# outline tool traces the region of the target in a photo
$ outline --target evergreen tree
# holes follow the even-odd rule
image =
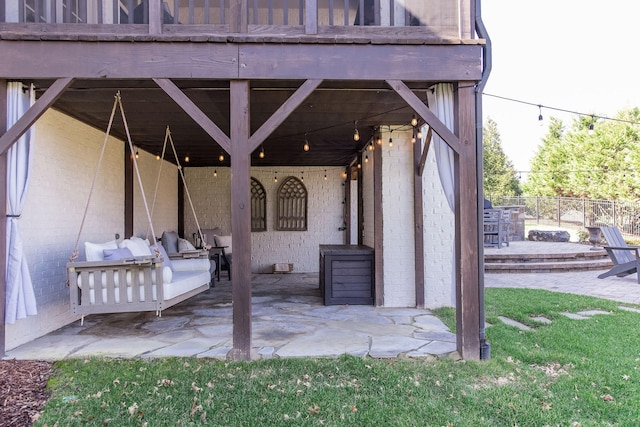
[[[502,148],[500,136],[496,122],[489,117],[483,131],[483,176],[485,197],[500,196],[516,196],[521,194],[517,174],[512,163],[505,154]]]

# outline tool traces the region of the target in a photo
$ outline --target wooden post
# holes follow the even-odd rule
[[[424,235],[423,198],[422,193],[423,189],[421,172],[422,146],[421,141],[416,138],[413,148],[413,162],[414,166],[413,171],[414,217],[414,241],[415,287],[415,295],[416,307],[423,308],[425,304],[424,267]],[[424,149],[428,149],[428,141]]]
[[[247,2],[244,0],[229,0],[229,31],[232,33],[248,33],[247,8]]]
[[[163,11],[162,0],[150,0],[149,3],[149,34],[161,34],[162,30],[163,15]]]
[[[7,192],[6,188],[7,184],[6,180],[7,170],[7,155],[4,151],[0,156],[0,214],[2,215],[4,227],[2,227],[3,232],[0,233],[0,264],[0,357],[4,357],[6,348],[6,328],[5,324],[6,310],[6,263],[7,245],[6,236]],[[7,81],[0,78],[0,136],[5,134],[8,126],[7,121]]]
[[[133,158],[132,160],[133,153],[130,151],[128,143],[124,143],[124,213],[123,211],[124,218],[124,234],[123,238],[128,238],[133,236],[134,230],[134,181]]]
[[[305,33],[314,35],[318,33],[318,0],[306,0],[305,13]]]
[[[251,323],[252,317],[251,308],[251,246],[250,181],[250,150],[249,146],[250,126],[250,88],[249,81],[244,80],[230,81],[230,105],[231,175],[231,202],[233,261],[231,264],[233,281],[232,288],[233,314],[233,359],[238,360],[249,360],[251,356]]]
[[[456,121],[461,150],[455,157],[456,187],[455,218],[456,252],[456,308],[457,330],[457,350],[465,360],[480,360],[479,321],[479,275],[484,273],[479,271],[478,247],[479,243],[478,232],[477,162],[476,153],[475,95],[473,82],[459,82],[457,93]]]
[[[383,241],[384,237],[383,228],[383,215],[382,184],[382,147],[376,147],[373,153],[373,193],[374,205],[374,241],[375,279],[375,306],[384,306],[384,264]]]
[[[351,237],[351,202],[352,198],[351,191],[351,167],[349,166],[345,169],[346,177],[343,184],[344,186],[344,197],[343,201],[344,205],[344,227],[345,225],[344,234],[344,243],[348,245],[352,244]]]

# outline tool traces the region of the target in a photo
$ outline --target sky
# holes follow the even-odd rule
[[[492,43],[492,70],[484,90],[483,103],[483,119],[492,118],[497,124],[503,150],[517,171],[529,171],[531,160],[548,128],[550,116],[558,117],[568,127],[577,116],[549,109],[543,106],[587,114],[611,117],[624,108],[640,107],[640,40],[638,36],[638,18],[640,14],[640,1],[634,0],[482,0],[481,11],[483,21]],[[493,97],[488,94],[535,104],[529,105]],[[537,105],[542,105],[543,125],[539,124],[538,118],[540,111]]]

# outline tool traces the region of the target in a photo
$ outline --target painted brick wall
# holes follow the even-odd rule
[[[433,145],[428,154],[423,174],[424,241],[425,265],[425,303],[427,307],[434,308],[445,306],[453,306],[455,301],[453,266],[455,233],[454,215],[449,206],[443,191],[438,173]]]
[[[415,273],[414,240],[413,179],[413,146],[411,142],[411,133],[396,130],[390,134],[383,132],[382,139],[384,143],[380,146],[382,150],[382,177],[383,222],[384,280],[384,305],[388,307],[415,307]],[[393,147],[389,147],[388,140],[391,135],[393,139]]]
[[[251,175],[262,183],[267,194],[267,232],[252,232],[252,273],[270,273],[274,263],[294,263],[294,272],[318,272],[318,245],[323,244],[343,244],[345,232],[338,229],[343,226],[344,198],[344,181],[342,168],[332,168],[304,167],[299,170],[276,168],[253,168]],[[231,232],[230,199],[230,168],[216,168],[217,177],[213,177],[214,168],[186,168],[185,174],[201,229],[219,227],[225,232]],[[304,177],[303,181],[308,193],[308,229],[304,232],[284,232],[275,230],[276,204],[277,189],[287,176]],[[189,236],[198,229],[190,212],[185,209],[185,233]],[[277,174],[278,182],[273,181]]]
[[[372,248],[375,246],[374,235],[374,220],[375,216],[374,205],[374,184],[373,180],[374,160],[374,155],[370,152],[365,152],[361,163],[363,184],[362,186],[363,198],[363,244]]]
[[[70,313],[69,292],[66,286],[66,263],[74,247],[105,134],[91,127],[85,126],[54,110],[49,110],[36,123],[36,138],[33,148],[33,165],[31,179],[20,225],[37,301],[38,315],[19,320],[13,325],[6,325],[6,347],[10,349],[56,329],[74,320]],[[123,146],[118,140],[110,139],[98,177],[80,242],[79,252],[84,259],[83,241],[112,241],[116,232],[123,233]]]
[[[178,171],[175,165],[166,161],[156,160],[156,156],[140,149],[137,161],[149,210],[151,215],[153,228],[157,237],[161,237],[163,231],[177,230],[178,218],[177,196],[178,180]],[[141,237],[147,237],[148,219],[145,208],[137,177],[134,171],[134,235]],[[156,183],[158,189],[156,193]],[[159,172],[161,173],[158,179]]]

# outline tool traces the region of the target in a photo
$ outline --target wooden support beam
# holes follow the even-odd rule
[[[7,153],[3,152],[0,156],[0,215],[2,215],[4,227],[1,229],[5,231],[0,234],[0,259],[4,261],[0,263],[0,358],[5,357],[6,345],[6,327],[5,323],[6,311],[6,266],[7,244],[6,236],[7,192],[7,183],[6,179],[7,171]],[[8,95],[7,80],[0,79],[0,137],[5,135],[8,127],[7,118],[7,97]]]
[[[383,247],[384,237],[383,228],[384,220],[383,216],[382,177],[382,149],[379,147],[373,151],[373,188],[374,222],[373,226],[374,230],[374,251],[375,273],[375,306],[384,306],[384,252]]]
[[[418,168],[418,173],[421,177],[422,176],[426,162],[427,157],[430,147],[433,135],[433,133],[431,127],[429,127],[425,140],[425,144],[422,150],[422,154],[420,160]]]
[[[456,122],[460,141],[460,152],[455,156],[456,182],[455,220],[456,252],[456,320],[457,350],[464,359],[477,361],[480,357],[479,320],[479,276],[484,273],[480,271],[478,252],[479,241],[478,234],[477,160],[476,155],[475,91],[473,82],[463,82],[458,85],[457,95]]]
[[[250,182],[251,150],[249,144],[250,122],[250,86],[249,81],[239,80],[230,81],[231,153],[231,207],[232,229],[233,260],[231,264],[233,281],[232,290],[233,314],[233,359],[238,360],[249,360],[251,356],[252,313],[251,298],[251,241]]]
[[[400,80],[386,80],[390,87],[400,95],[415,111],[419,115],[424,119],[433,131],[441,137],[443,141],[457,153],[459,153],[461,149],[461,145],[457,136],[447,128],[429,108]]]
[[[344,221],[345,225],[344,236],[344,244],[349,245],[354,244],[351,240],[351,229],[352,231],[351,223],[352,219],[351,206],[352,199],[351,182],[351,167],[347,166],[345,170],[346,178],[343,184],[344,186]]]
[[[420,166],[421,158],[421,154],[424,152],[421,146],[421,141],[417,140],[413,145],[413,160],[414,164],[413,175],[414,180],[413,184],[414,214],[414,237],[415,293],[416,307],[423,308],[425,305],[425,288],[424,271],[425,267],[424,256],[424,225],[423,202],[423,194],[422,175]],[[425,148],[428,149],[428,139],[425,142]]]
[[[188,98],[186,94],[169,79],[153,79],[156,84],[160,87],[206,132],[228,153],[231,153],[230,139],[213,121],[208,118],[204,112]]]
[[[124,220],[124,234],[123,238],[128,238],[133,236],[134,230],[134,179],[133,154],[130,150],[129,146],[126,142],[124,145],[124,186],[123,190],[124,198],[124,210],[123,214]]]
[[[249,139],[249,145],[251,152],[263,143],[266,138],[284,122],[287,118],[320,84],[323,80],[306,80],[265,122]]]
[[[232,33],[248,33],[248,28],[247,0],[229,0],[229,31]]]
[[[55,81],[46,91],[27,111],[17,122],[0,137],[0,154],[5,154],[10,147],[38,120],[59,97],[73,82],[73,78],[62,78]]]

